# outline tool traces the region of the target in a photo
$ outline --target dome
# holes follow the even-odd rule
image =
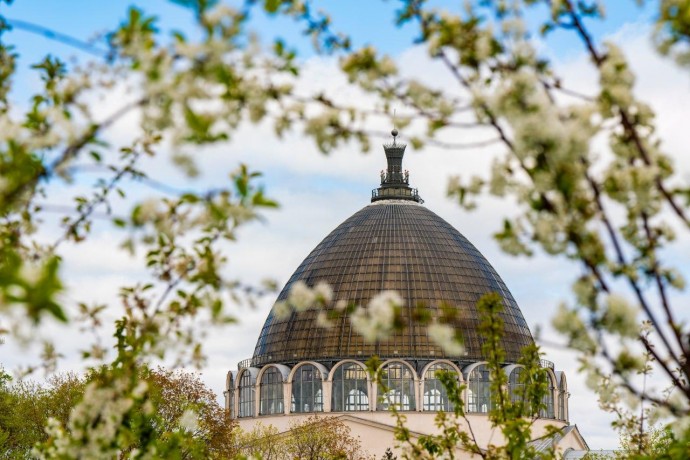
[[[467,362],[484,360],[481,348],[483,340],[478,331],[480,319],[475,303],[485,294],[495,292],[501,296],[505,306],[502,316],[504,323],[503,345],[507,362],[518,362],[521,348],[533,343],[533,338],[518,306],[502,279],[482,254],[459,232],[443,219],[425,207],[416,190],[408,187],[409,173],[401,171],[405,145],[395,142],[395,132],[393,144],[384,146],[389,168],[381,173],[381,186],[372,192],[372,203],[354,214],[324,238],[297,268],[279,295],[277,301],[285,301],[293,284],[300,280],[312,287],[322,280],[332,287],[335,300],[345,300],[365,306],[379,291],[396,290],[404,300],[402,312],[405,326],[391,335],[388,340],[370,344],[353,330],[347,314],[341,313],[328,329],[317,324],[317,310],[295,311],[283,319],[269,312],[257,342],[251,365],[258,366],[270,363],[293,363],[301,361],[333,362],[349,358],[364,360],[371,356],[417,360],[437,359],[446,357],[442,349],[431,340],[427,333],[427,327],[417,320],[417,306],[425,308],[432,319],[440,319],[444,309],[452,308],[456,314],[455,324],[463,339],[466,355],[452,358]]]
[[[379,344],[368,343],[354,331],[346,315],[342,314],[331,328],[320,327],[316,322],[317,312],[313,310],[294,312],[282,320],[270,313],[261,331],[252,361],[253,365],[275,362],[339,360],[346,358],[365,359],[375,354],[382,358],[433,359],[444,357],[443,351],[428,337],[425,326],[416,323],[414,311],[417,305],[425,305],[432,318],[441,318],[441,305],[451,305],[456,311],[466,351],[463,361],[483,360],[481,349],[482,339],[478,332],[479,317],[475,304],[483,294],[496,291],[503,298],[505,308],[502,314],[505,330],[503,341],[507,362],[517,362],[522,346],[533,343],[532,336],[517,304],[503,281],[483,255],[461,234],[447,222],[421,204],[399,200],[381,200],[363,208],[337,227],[314,249],[295,271],[278,297],[278,301],[286,299],[292,285],[300,279],[310,286],[324,280],[332,287],[335,300],[343,299],[366,305],[370,299],[382,290],[396,290],[406,302],[402,312],[407,326]]]

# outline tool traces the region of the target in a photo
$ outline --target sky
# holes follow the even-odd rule
[[[297,266],[332,229],[369,202],[370,190],[378,185],[378,173],[386,163],[377,139],[371,152],[363,155],[356,145],[348,145],[325,156],[299,132],[290,133],[283,139],[275,139],[269,125],[242,126],[230,143],[193,152],[202,167],[202,178],[194,180],[182,176],[167,162],[156,161],[154,178],[180,189],[198,189],[223,182],[240,161],[263,172],[267,194],[281,202],[280,210],[265,213],[265,220],[240,230],[237,242],[227,243],[230,275],[252,283],[270,276],[282,286]],[[562,342],[548,324],[559,302],[569,299],[569,286],[579,272],[575,264],[539,255],[530,260],[504,255],[490,236],[501,226],[502,216],[512,213],[511,203],[490,198],[482,199],[477,210],[466,213],[446,197],[447,180],[452,173],[467,176],[484,171],[501,149],[492,147],[458,152],[431,148],[419,153],[408,148],[404,164],[428,207],[452,224],[485,255],[510,288],[533,332],[540,330],[546,357],[569,376],[571,422],[576,423],[592,448],[615,448],[618,441],[610,426],[611,417],[598,409],[595,395],[585,388],[574,354],[549,344]],[[590,23],[597,41],[613,40],[624,48],[638,77],[636,92],[658,112],[658,132],[665,150],[675,157],[683,178],[690,174],[689,160],[682,155],[686,148],[684,107],[690,107],[690,81],[685,71],[658,56],[649,43],[650,8],[638,9],[633,1],[608,2],[608,20]],[[397,2],[351,1],[317,2],[332,14],[335,28],[353,33],[355,46],[370,43],[394,57],[403,69],[429,83],[444,86],[453,84],[413,41],[415,36],[411,27],[395,28],[392,18]],[[116,300],[118,287],[146,276],[140,259],[128,257],[112,243],[125,238],[104,222],[97,222],[92,235],[84,244],[62,246],[68,287],[66,302]],[[16,0],[12,6],[0,5],[0,13],[10,19],[29,21],[86,41],[120,22],[131,2],[79,0]],[[238,308],[239,325],[209,331],[204,344],[209,357],[201,378],[220,395],[227,371],[236,368],[237,362],[251,356],[261,327],[274,299],[265,297],[256,309]],[[303,64],[303,89],[319,88],[352,101],[364,101],[363,96],[348,87],[333,57],[315,55],[292,21],[256,14],[251,25],[265,40],[280,35],[298,47]],[[38,81],[28,67],[47,53],[84,60],[92,57],[78,50],[20,29],[8,33],[4,39],[15,45],[20,57],[20,72],[12,96],[18,105],[26,104]],[[558,33],[540,42],[541,50],[551,58],[567,86],[591,95],[597,81],[579,42],[566,34]],[[137,2],[144,10],[160,16],[161,30],[188,29],[192,22],[189,12],[169,1],[154,0]],[[59,337],[66,352],[61,369],[78,369],[79,360],[73,352],[85,338],[70,329],[52,325],[43,332]],[[35,359],[36,351],[9,344],[0,348],[0,361],[9,369]],[[125,139],[136,125],[136,118],[128,118],[114,126],[107,136],[114,141]],[[66,204],[75,191],[61,184],[45,198],[48,204]],[[127,186],[131,197],[142,198],[158,192],[133,182]],[[49,240],[59,232],[54,216],[47,216],[43,237]],[[103,102],[104,113],[117,107],[117,94]],[[459,141],[473,140],[479,133],[461,133]],[[445,8],[455,8],[460,2],[433,2]],[[688,245],[680,253],[668,255],[682,263]],[[128,203],[115,203],[114,210],[126,212]],[[79,180],[75,189],[91,180],[87,176]],[[385,131],[391,128],[383,123],[372,128]],[[536,23],[539,12],[528,20]]]

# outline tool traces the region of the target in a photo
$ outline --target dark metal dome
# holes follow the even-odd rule
[[[313,310],[294,312],[287,318],[279,319],[271,311],[262,329],[252,360],[254,366],[276,362],[287,363],[306,360],[329,361],[347,358],[365,359],[375,354],[382,358],[435,359],[445,357],[442,349],[429,339],[426,327],[416,322],[414,312],[418,304],[426,305],[432,318],[441,318],[441,304],[451,305],[456,309],[466,354],[460,361],[482,360],[481,344],[483,340],[477,332],[479,320],[476,304],[481,295],[496,291],[504,300],[505,309],[502,315],[505,326],[503,344],[508,362],[517,362],[522,347],[533,343],[533,338],[519,308],[505,284],[483,255],[462,235],[443,219],[414,200],[385,199],[377,201],[357,212],[331,232],[309,255],[296,270],[278,297],[279,301],[286,299],[292,284],[301,279],[310,287],[323,280],[332,287],[335,300],[345,299],[365,306],[373,296],[383,290],[396,290],[406,302],[403,312],[407,325],[402,331],[397,331],[386,341],[374,344],[365,342],[353,329],[347,316],[342,313],[331,328],[319,327],[316,320],[317,312]]]

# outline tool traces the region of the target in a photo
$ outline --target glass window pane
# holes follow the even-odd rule
[[[438,378],[438,372],[450,372],[456,374],[457,380],[457,373],[450,365],[443,363],[435,363],[428,368],[424,376],[423,397],[423,411],[441,411],[450,412],[454,410],[454,405],[449,400],[446,389]]]
[[[468,377],[467,398],[467,413],[488,413],[491,408],[490,373],[486,366],[483,364],[474,368],[470,373]]]
[[[294,375],[292,383],[291,412],[296,413],[300,413],[319,412],[323,411],[323,402],[322,379],[321,373],[314,365],[308,364],[299,367]]]
[[[276,367],[269,367],[263,374],[261,378],[260,389],[260,415],[280,414],[284,413],[283,398],[283,381],[281,372]]]
[[[239,390],[239,417],[254,417],[254,400],[255,390],[249,370],[245,370],[240,377]]]
[[[338,367],[334,373],[332,393],[332,411],[336,412],[349,411],[365,411],[369,410],[369,401],[368,396],[366,371],[360,366],[354,363],[347,363]]]
[[[397,410],[408,411],[415,410],[415,402],[414,379],[412,372],[407,366],[401,363],[390,363],[381,370],[381,384],[379,384],[379,401],[377,405],[377,410],[387,410],[391,407],[395,407]]]

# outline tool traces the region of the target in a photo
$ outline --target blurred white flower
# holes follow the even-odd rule
[[[288,304],[297,311],[303,311],[312,307],[316,299],[316,294],[308,287],[304,281],[299,280],[292,285],[288,297]]]
[[[447,355],[454,356],[460,356],[464,354],[465,350],[463,345],[459,343],[455,336],[455,329],[448,324],[433,323],[428,326],[428,333],[433,342],[440,346]]]
[[[280,319],[288,318],[287,317],[292,311],[290,307],[287,302],[283,301],[279,301],[274,304],[273,308],[274,314]]]
[[[319,281],[316,285],[313,290],[314,293],[318,301],[325,305],[330,304],[333,298],[333,291],[329,284],[323,281]]]
[[[182,415],[179,420],[179,424],[182,429],[189,431],[193,431],[197,430],[199,426],[198,423],[198,419],[197,415],[195,411],[190,409],[186,409]]]
[[[395,308],[403,306],[403,300],[397,292],[393,291],[383,291],[372,298],[369,304],[368,309],[369,314],[372,319],[377,322],[390,324],[391,328],[395,315]]]
[[[637,320],[638,310],[623,297],[616,294],[611,294],[606,299],[606,305],[607,309],[602,318],[602,324],[608,331],[620,334],[621,336],[634,338],[640,333],[640,327]]]
[[[327,314],[323,311],[319,311],[316,318],[316,322],[317,326],[324,328],[330,328],[334,325],[333,324],[328,318]]]
[[[361,307],[357,308],[350,318],[351,323],[357,332],[370,342],[386,339],[393,330],[395,315],[395,308],[403,306],[403,300],[397,292],[391,291],[383,291],[372,298],[367,308]]]

